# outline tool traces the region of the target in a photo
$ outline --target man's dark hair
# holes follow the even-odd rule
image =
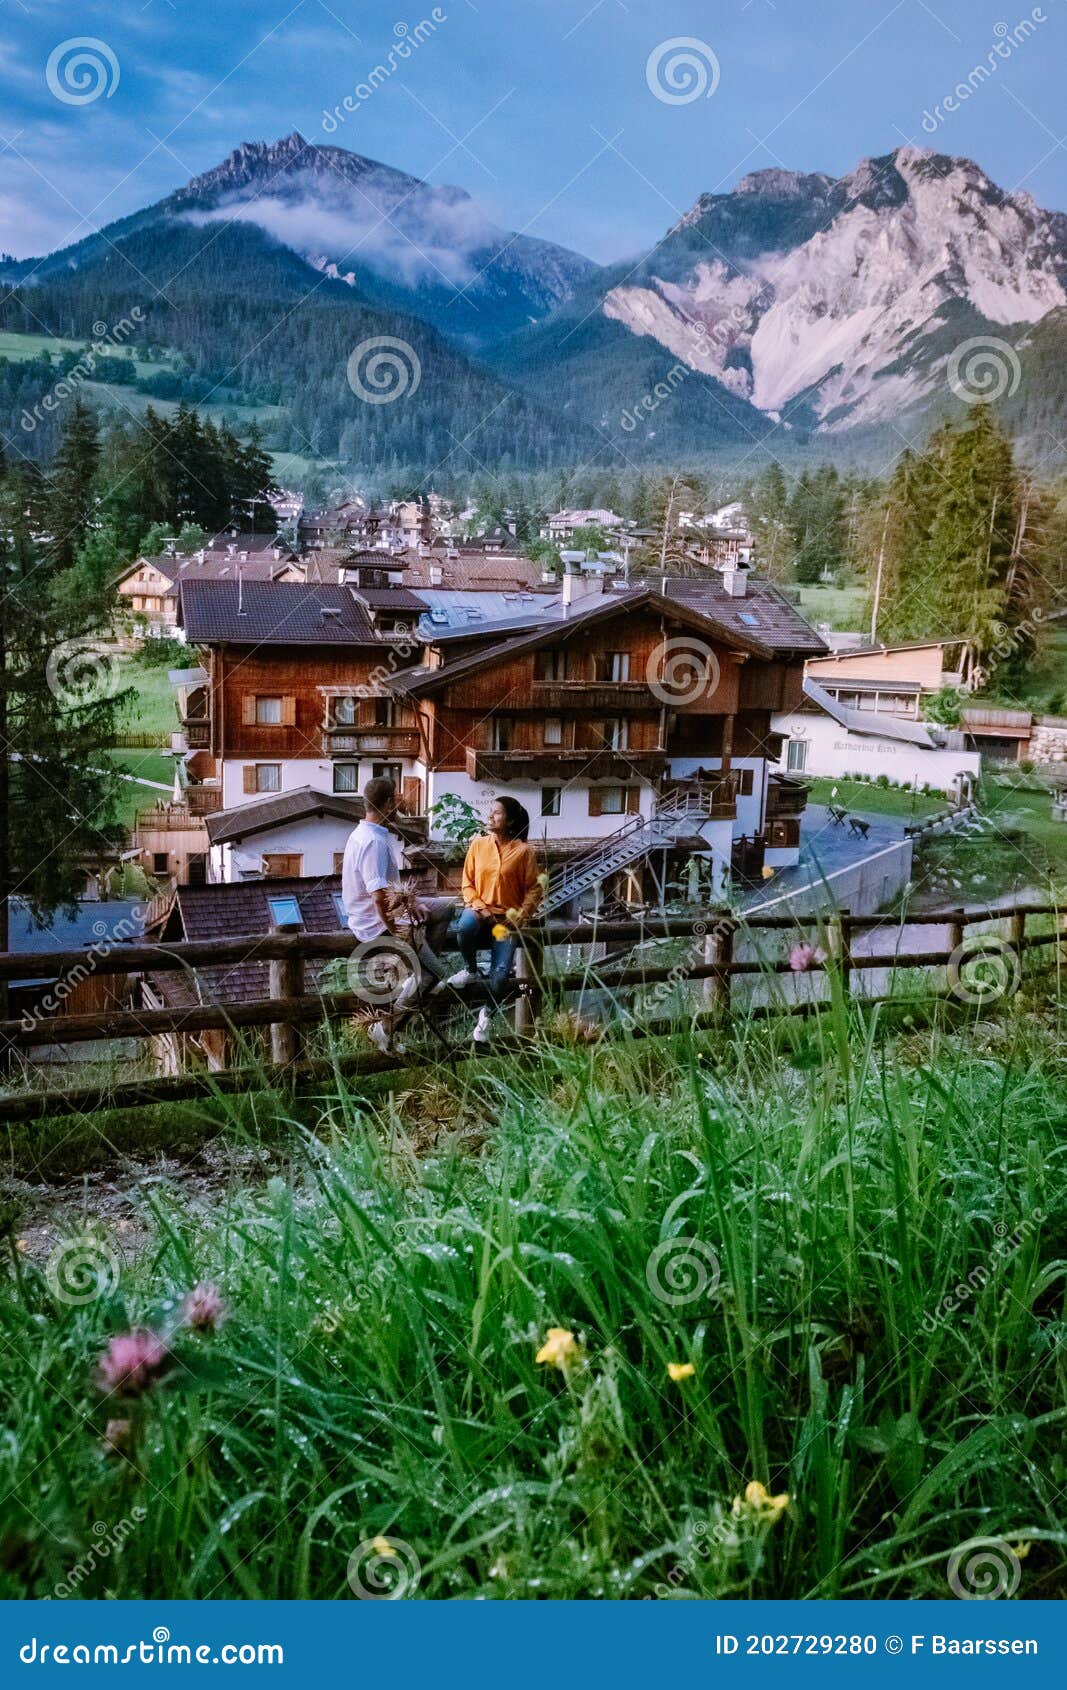
[[[389,816],[395,807],[396,801],[396,790],[395,783],[385,775],[370,779],[364,786],[363,793],[366,806],[380,815]]]

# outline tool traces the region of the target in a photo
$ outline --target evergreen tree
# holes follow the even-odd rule
[[[25,515],[25,478],[7,475],[0,489],[0,796],[0,950],[8,949],[10,900],[14,895],[26,901],[37,920],[62,907],[72,907],[82,884],[83,861],[125,839],[114,813],[119,781],[103,753],[113,740],[125,695],[118,690],[114,656],[102,634],[113,606],[114,544],[96,532],[68,566],[61,563],[55,542],[35,542]]]
[[[64,418],[59,448],[51,471],[47,518],[51,533],[51,551],[57,568],[68,568],[87,538],[94,516],[96,497],[95,483],[100,460],[99,431],[95,412],[77,397]]]

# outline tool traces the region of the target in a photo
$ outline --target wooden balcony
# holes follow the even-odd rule
[[[417,757],[420,751],[420,736],[417,727],[348,726],[324,726],[322,730],[322,749],[326,756],[354,755],[358,756]]]
[[[220,787],[200,784],[187,786],[184,795],[186,804],[192,814],[199,817],[218,812],[222,809],[222,792]]]
[[[189,751],[210,749],[211,740],[211,724],[209,720],[200,718],[196,719],[183,720],[180,736],[184,742],[184,748]]]
[[[601,747],[568,748],[556,747],[502,751],[485,750],[469,746],[466,752],[466,766],[468,777],[479,782],[502,783],[518,779],[565,782],[578,778],[585,780],[616,779],[628,783],[636,778],[657,782],[667,770],[667,754],[664,749],[615,751]]]
[[[535,681],[532,687],[532,703],[538,710],[552,713],[572,711],[604,711],[619,715],[642,709],[658,712],[661,707],[644,680],[621,682],[582,679],[571,681]]]
[[[768,823],[775,820],[800,816],[806,808],[808,797],[808,788],[805,782],[782,776],[771,775],[768,784],[765,816]]]
[[[717,780],[683,779],[674,784],[673,791],[691,795],[700,810],[714,820],[736,820],[737,797],[740,778],[738,771],[731,771]]]

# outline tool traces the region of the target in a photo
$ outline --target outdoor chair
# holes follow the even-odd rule
[[[848,823],[851,833],[863,839],[867,837],[870,824],[866,821],[851,815],[848,819]]]

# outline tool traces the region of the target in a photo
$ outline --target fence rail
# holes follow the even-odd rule
[[[825,950],[803,970],[818,975],[837,968],[848,992],[853,993],[857,975],[867,971],[940,967],[952,962],[970,927],[993,921],[1010,922],[1010,945],[1020,960],[1027,951],[1067,943],[1063,908],[1051,902],[1027,902],[1004,907],[971,906],[907,916],[908,928],[949,928],[950,948],[865,954],[855,949],[856,936],[887,927],[884,915],[852,915],[844,909],[826,915],[756,914],[750,918],[712,911],[696,916],[595,922],[549,921],[527,930],[517,961],[514,1016],[516,1033],[531,1033],[546,997],[590,988],[615,991],[683,981],[702,984],[708,1009],[721,1021],[730,1015],[733,980],[762,975],[769,978],[795,972],[790,959],[740,958],[735,953],[739,936],[821,930]],[[351,957],[354,942],[348,933],[254,935],[201,941],[101,944],[98,955],[84,950],[33,955],[0,953],[0,990],[11,980],[49,982],[84,973],[137,976],[253,962],[269,964],[269,996],[238,1001],[41,1017],[37,1014],[0,1021],[0,1045],[10,1050],[102,1040],[186,1035],[215,1030],[270,1029],[270,1061],[275,1070],[311,1071],[316,1065],[299,1062],[301,1029],[366,1010],[367,998],[354,991],[320,993],[305,989],[305,963]],[[683,964],[604,957],[547,976],[542,968],[545,947],[623,946],[627,952],[660,941],[686,939],[701,946],[699,957]],[[106,1097],[113,1108],[153,1098],[180,1097],[241,1088],[218,1073],[186,1074],[116,1086]],[[0,1122],[83,1109],[96,1091],[45,1090],[0,1098]],[[398,1060],[359,1057],[367,1072],[399,1065]],[[1052,917],[1051,932],[1027,932],[1027,922]],[[482,989],[475,983],[458,994],[476,1001]]]

